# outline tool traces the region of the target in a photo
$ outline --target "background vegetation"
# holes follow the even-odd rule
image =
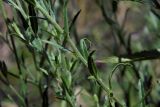
[[[5,31],[1,33],[1,46],[6,46],[1,53],[0,70],[1,70],[0,79],[1,81],[0,94],[1,107],[11,106],[28,107],[112,107],[158,107],[160,106],[159,59],[160,55],[159,48],[160,44],[159,40],[160,34],[159,30],[160,26],[160,4],[158,0],[134,0],[130,1],[110,0],[8,0],[4,1],[0,0],[1,15],[4,20],[3,24],[6,25]],[[6,55],[5,50],[9,50],[10,55],[5,58],[2,56]],[[10,13],[6,11],[7,5],[10,9]]]

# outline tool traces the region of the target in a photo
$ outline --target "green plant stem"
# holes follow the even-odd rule
[[[25,40],[24,36],[23,35],[18,27],[14,21],[11,25],[17,34],[21,39]]]
[[[47,17],[47,18],[54,26],[58,31],[58,32],[62,34],[63,32],[63,30],[57,23],[48,13],[43,7],[42,9],[42,6],[36,1],[35,0],[36,6],[36,8],[41,11],[44,16]]]
[[[87,61],[82,55],[77,48],[75,44],[71,38],[70,35],[69,27],[68,23],[68,19],[67,8],[68,0],[66,0],[64,4],[64,11],[63,9],[64,17],[64,36],[66,34],[67,39],[75,53],[76,53],[77,57],[79,57],[79,58],[87,68]]]
[[[102,81],[101,79],[97,78],[96,79],[96,80],[101,87],[105,90],[109,98],[110,98],[117,102],[121,107],[126,107],[118,101],[113,95],[113,92],[108,88],[106,86]]]
[[[117,68],[121,66],[133,66],[131,64],[127,63],[121,63],[117,64],[111,72],[109,76],[109,88],[112,89],[112,84],[111,83],[112,77]]]
[[[16,0],[17,4],[18,4],[19,10],[23,16],[27,21],[28,17],[23,9],[21,4],[19,0]]]
[[[26,20],[28,19],[28,18],[25,12],[22,7],[20,2],[18,1],[20,0],[16,0],[16,1],[18,4],[18,5],[13,1],[12,0],[8,0],[11,5],[19,11]]]
[[[71,107],[76,107],[75,104],[75,103],[70,95],[67,93],[66,98],[66,100],[70,106]]]
[[[77,48],[70,37],[68,37],[68,40],[71,46],[75,52],[76,54],[80,59],[87,68],[87,61],[82,55]]]
[[[42,12],[44,16],[48,17],[47,18],[54,26],[60,33],[61,33],[65,32],[63,30],[56,22],[48,13],[48,12],[45,11],[37,1],[36,2],[36,8]],[[68,40],[72,48],[75,52],[76,54],[84,64],[86,67],[87,65],[87,60],[84,59],[84,58],[79,51],[75,45],[72,40],[69,36],[69,34],[67,34],[68,36]]]
[[[105,86],[106,85],[102,82],[101,78],[100,80],[98,76],[96,79],[96,80],[99,85],[105,90],[108,95],[112,94],[111,90]]]

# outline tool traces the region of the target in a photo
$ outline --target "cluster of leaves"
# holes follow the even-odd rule
[[[69,24],[68,13],[67,8],[68,0],[59,0],[59,7],[54,6],[51,0],[10,0],[6,1],[13,7],[14,19],[12,20],[7,19],[6,13],[5,13],[3,5],[2,0],[0,0],[1,9],[3,10],[3,15],[5,20],[8,28],[8,34],[11,40],[6,40],[10,46],[15,56],[18,72],[14,72],[11,70],[7,69],[5,62],[1,61],[0,63],[0,67],[2,74],[0,77],[1,82],[13,92],[11,93],[16,95],[18,103],[21,107],[27,107],[31,106],[30,101],[29,95],[33,94],[31,90],[32,90],[31,86],[35,87],[40,96],[41,106],[44,107],[48,107],[51,103],[50,93],[54,93],[55,99],[60,100],[61,106],[68,106],[74,107],[78,106],[79,101],[77,100],[77,96],[75,92],[77,85],[79,81],[78,79],[84,77],[78,77],[77,75],[83,76],[87,76],[87,80],[89,84],[90,88],[87,92],[91,94],[93,100],[94,106],[99,107],[124,107],[137,106],[144,107],[150,104],[158,103],[152,98],[151,92],[154,87],[152,83],[152,76],[148,67],[147,64],[144,64],[146,72],[140,72],[138,64],[133,62],[138,61],[152,59],[156,59],[160,57],[159,50],[155,49],[154,50],[144,51],[136,53],[132,53],[131,44],[131,36],[128,37],[127,42],[123,37],[125,34],[122,27],[120,27],[116,21],[109,15],[106,12],[104,5],[105,0],[94,0],[100,8],[105,20],[109,26],[113,29],[114,35],[118,38],[119,42],[125,49],[127,53],[124,55],[118,55],[115,57],[110,57],[106,59],[98,60],[94,61],[93,55],[94,51],[90,52],[90,48],[91,42],[86,38],[82,39],[78,41],[78,47],[75,43],[70,34],[73,26],[80,12],[79,10],[73,19]],[[110,63],[115,66],[109,73],[108,79],[108,86],[104,81],[101,74],[100,69],[96,68],[98,63]],[[118,83],[121,87],[123,95],[123,100],[119,100],[119,97],[115,94],[113,85],[115,84],[111,82],[114,72],[118,69],[121,75],[117,76]],[[57,12],[61,7],[63,15],[63,28],[58,24],[59,18]],[[119,1],[113,0],[109,2],[112,6],[112,14],[114,15],[117,10],[117,6]],[[13,77],[17,79],[20,85],[18,89],[12,85],[11,81],[8,77]],[[4,91],[6,95],[10,100],[15,101],[15,99]],[[86,90],[87,90],[86,86],[80,86]],[[159,106],[156,104],[152,106]],[[157,15],[159,14],[152,12]],[[138,97],[133,95],[138,95]],[[65,103],[63,105],[63,100]],[[138,100],[134,99],[138,98]],[[77,93],[80,94],[81,92]]]

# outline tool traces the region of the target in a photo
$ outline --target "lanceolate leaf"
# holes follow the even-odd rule
[[[80,44],[81,52],[84,57],[84,58],[88,58],[89,52],[88,54],[88,49],[89,45],[88,47],[87,44],[90,45],[90,41],[87,39],[85,38],[80,40]]]
[[[63,14],[64,18],[64,40],[63,45],[64,47],[66,43],[69,35],[69,27],[68,20],[67,7],[67,1],[65,1],[64,4],[63,8],[64,6],[63,11],[64,16]]]
[[[139,97],[141,101],[140,106],[138,107],[145,107],[145,100],[143,99],[145,95],[144,90],[144,88],[142,80],[140,79],[138,83],[139,93]],[[142,99],[144,100],[141,100]]]
[[[60,49],[64,51],[69,52],[69,50],[56,43],[57,42],[53,41],[42,40],[42,42],[47,43],[53,46],[58,49]]]
[[[133,61],[138,61],[145,60],[158,59],[160,58],[160,53],[159,49],[153,49],[155,50],[150,50],[138,52],[128,55],[122,55],[118,57],[123,58],[131,59]]]
[[[96,66],[92,57],[92,56],[95,51],[94,51],[92,52],[91,52],[88,58],[88,67],[91,74],[92,75],[96,77],[99,76],[97,75],[98,73]]]
[[[132,62],[139,61],[148,60],[159,59],[160,57],[160,53],[159,49],[153,49],[155,50],[150,50],[138,52],[131,54],[127,55],[129,54],[126,54],[118,56],[113,56],[106,58],[101,59],[103,60],[97,60],[97,62],[104,63],[112,63],[127,62]]]
[[[29,15],[33,17],[30,17],[31,26],[34,33],[36,34],[38,30],[38,21],[36,17],[36,12],[34,8],[34,5],[30,4],[29,3],[28,9],[29,7]]]
[[[24,30],[26,30],[29,26],[27,20],[25,20],[25,19],[21,13],[17,10],[17,12],[22,22]]]
[[[35,0],[24,0],[29,4],[35,5]]]
[[[77,19],[81,11],[82,10],[79,10],[74,17],[69,27],[69,30],[70,32]]]
[[[62,79],[64,86],[65,84],[66,89],[68,89],[68,91],[71,87],[72,83],[72,76],[70,71],[64,71],[62,74]]]
[[[75,67],[78,62],[76,59],[72,64],[70,68],[70,72],[72,72],[73,71]]]

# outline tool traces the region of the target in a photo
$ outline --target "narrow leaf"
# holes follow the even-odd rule
[[[97,74],[98,72],[95,64],[93,60],[92,55],[93,55],[95,51],[93,51],[89,54],[88,61],[88,67],[91,74],[92,75],[96,77],[99,76]]]
[[[20,12],[17,10],[18,15],[22,22],[22,23],[24,30],[27,30],[28,26],[29,27],[28,23],[25,19],[21,13],[22,12]]]
[[[37,17],[36,12],[34,8],[34,5],[29,4],[28,9],[29,7],[29,15],[33,17],[30,17],[31,26],[34,33],[36,34],[38,30],[38,21],[36,17],[36,15]]]
[[[66,49],[60,45],[55,42],[51,41],[53,42],[45,40],[44,40],[41,41],[44,42],[54,46],[56,48],[60,49],[64,51],[69,52],[69,51],[70,50]]]
[[[81,11],[82,10],[79,10],[74,17],[69,27],[69,30],[70,32],[77,19]]]
[[[145,94],[144,93],[144,88],[142,80],[140,79],[138,83],[139,93],[139,97],[141,101],[140,106],[138,107],[145,107],[145,99],[143,99]]]
[[[88,58],[89,53],[88,52],[88,47],[89,47],[91,46],[87,46],[87,42],[89,45],[91,44],[89,40],[85,38],[80,40],[80,44],[81,52],[84,57],[84,58]]]

